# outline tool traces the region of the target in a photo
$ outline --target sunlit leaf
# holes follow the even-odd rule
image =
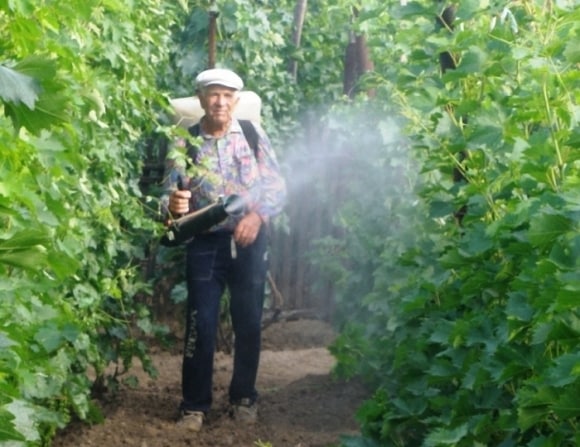
[[[37,270],[45,266],[47,254],[43,246],[38,245],[29,249],[15,251],[13,252],[0,252],[0,262],[11,266],[29,270]]]
[[[423,444],[424,446],[429,447],[436,447],[444,445],[455,445],[463,439],[467,435],[468,431],[468,424],[463,424],[453,429],[437,429],[428,435]]]
[[[24,435],[16,428],[14,422],[15,418],[13,414],[9,411],[3,408],[0,408],[0,441],[6,441],[8,445],[10,441],[25,441],[26,439]]]
[[[34,109],[39,93],[39,87],[37,82],[32,77],[22,74],[17,71],[7,67],[0,65],[0,97],[2,100],[12,102],[16,104],[21,103],[25,104],[30,109]]]
[[[21,250],[40,245],[46,245],[50,241],[46,232],[40,229],[26,229],[15,234],[6,239],[0,239],[0,252],[5,251]]]
[[[10,412],[14,417],[13,423],[18,432],[23,435],[26,440],[35,442],[40,440],[40,434],[38,430],[38,426],[35,422],[35,415],[37,412],[30,403],[23,400],[15,400],[3,407]]]

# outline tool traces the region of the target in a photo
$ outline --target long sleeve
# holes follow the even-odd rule
[[[281,173],[279,165],[274,151],[268,137],[262,128],[258,125],[254,125],[258,133],[259,138],[258,143],[257,160],[260,177],[260,196],[255,206],[255,210],[262,218],[271,218],[281,213],[286,202],[287,194],[286,183]]]

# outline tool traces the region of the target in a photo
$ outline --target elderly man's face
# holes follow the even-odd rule
[[[220,125],[224,125],[229,123],[236,105],[239,99],[237,91],[226,87],[216,85],[214,86],[209,86],[202,90],[199,95],[200,103],[205,112],[206,116],[213,124]]]

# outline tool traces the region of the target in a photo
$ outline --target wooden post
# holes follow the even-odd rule
[[[297,0],[297,1],[294,13],[294,26],[292,39],[292,43],[297,50],[300,46],[301,40],[301,36],[307,8],[307,0]],[[297,76],[297,68],[298,64],[296,59],[292,57],[289,63],[288,70],[293,79],[296,80]]]
[[[351,98],[355,97],[356,92],[355,88],[359,78],[367,72],[374,70],[374,65],[370,57],[365,36],[363,35],[357,35],[352,31],[350,31],[349,42],[346,49],[344,69],[343,88],[344,94]],[[357,8],[353,8],[352,13],[353,22],[358,16],[359,12]],[[370,97],[374,97],[375,91],[368,91],[367,94]]]
[[[445,28],[450,32],[452,32],[454,27],[453,23],[456,15],[456,7],[452,5],[445,8],[441,14],[436,19],[438,25]],[[456,60],[450,52],[445,51],[445,52],[440,53],[439,58],[442,75],[448,70],[456,69]],[[464,217],[467,212],[467,205],[463,205],[460,209],[455,212],[454,215],[458,224],[461,225]],[[453,181],[457,183],[458,182],[467,181],[461,170],[457,167],[453,167]],[[467,155],[464,149],[459,155],[459,160],[463,161]],[[461,117],[461,121],[464,125],[467,121],[467,117]]]
[[[216,46],[217,24],[217,18],[219,13],[215,6],[215,1],[212,1],[212,5],[209,11],[209,23],[208,50],[208,68],[214,68],[216,63],[216,52],[217,54]]]

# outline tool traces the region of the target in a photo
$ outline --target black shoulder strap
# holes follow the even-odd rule
[[[200,126],[199,122],[193,125],[188,128],[188,132],[194,137],[198,137],[200,134]]]
[[[250,147],[253,151],[256,158],[258,157],[258,144],[259,136],[255,127],[251,121],[247,120],[239,120],[239,122],[245,137]]]
[[[188,141],[186,139],[186,145],[190,159],[195,163],[196,159],[197,159],[198,147],[193,145]],[[187,128],[191,136],[196,137],[200,136],[200,126],[199,122]],[[187,169],[191,168],[191,165],[188,159],[187,161]]]

